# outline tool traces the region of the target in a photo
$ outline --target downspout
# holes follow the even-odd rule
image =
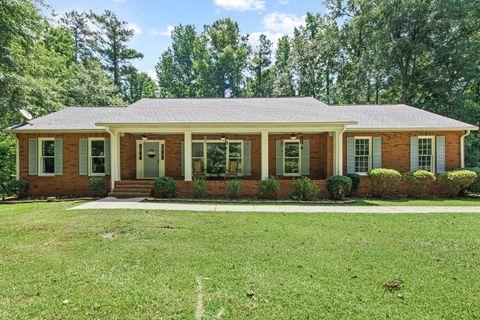
[[[460,164],[461,168],[464,168],[465,166],[465,157],[464,142],[464,138],[470,134],[470,130],[468,130],[461,136],[460,141]]]
[[[111,191],[112,193],[115,187],[115,183],[116,165],[116,159],[113,158],[116,157],[115,143],[116,141],[114,134],[110,129],[109,127],[105,127],[106,132],[110,134],[111,141],[110,144],[110,160],[111,164],[110,165],[111,187]]]

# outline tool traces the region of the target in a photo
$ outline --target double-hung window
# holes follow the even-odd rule
[[[230,161],[238,161],[238,173],[241,177],[243,170],[242,162],[243,152],[243,141],[230,141],[226,142],[217,140],[210,140],[206,141],[192,141],[192,156],[193,168],[195,171],[200,170],[207,174],[210,177],[219,177],[224,176],[226,169],[229,168]]]
[[[105,138],[91,138],[87,141],[89,141],[88,155],[89,157],[89,176],[101,176],[105,175]]]
[[[284,152],[283,156],[284,164],[284,176],[301,176],[301,149],[299,140],[284,140]]]
[[[51,176],[55,174],[55,138],[39,138],[39,167],[39,175],[44,176]]]
[[[434,137],[418,137],[418,169],[427,171],[434,172]]]
[[[242,173],[242,142],[229,142],[228,147],[228,158],[227,169],[230,165],[231,160],[232,161],[237,161],[238,163],[238,167],[237,165],[238,170],[238,174],[241,175]]]
[[[371,171],[372,163],[372,141],[371,137],[355,137],[354,161],[355,167],[355,173],[362,174],[367,174],[370,169]]]

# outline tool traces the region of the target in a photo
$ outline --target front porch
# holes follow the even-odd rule
[[[177,195],[186,196],[191,194],[192,182],[197,175],[208,179],[207,197],[221,197],[227,194],[226,178],[234,178],[243,180],[241,197],[257,197],[260,183],[269,176],[276,176],[280,182],[282,191],[279,196],[284,198],[289,197],[292,181],[301,176],[307,176],[316,183],[321,191],[325,190],[325,181],[329,176],[342,173],[342,141],[343,127],[309,127],[297,127],[285,126],[276,130],[260,131],[250,128],[203,128],[196,131],[187,131],[179,132],[174,129],[145,128],[108,128],[111,138],[111,196],[147,196],[151,194],[154,179],[159,176],[168,176],[174,178],[177,184]],[[227,174],[232,167],[236,168],[234,174]],[[236,166],[230,165],[235,161]]]

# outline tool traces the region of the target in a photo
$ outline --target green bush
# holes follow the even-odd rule
[[[171,198],[175,196],[176,192],[176,182],[173,178],[165,176],[161,177],[159,177],[155,179],[154,184],[154,191],[155,197],[166,198]]]
[[[339,200],[346,198],[344,197],[350,194],[352,187],[352,179],[346,176],[342,176],[336,175],[337,176],[332,176],[327,179],[326,186],[331,198]]]
[[[192,194],[194,198],[201,198],[205,196],[208,184],[207,180],[204,178],[198,177],[193,180],[192,189]]]
[[[477,175],[477,177],[474,182],[468,189],[467,191],[474,193],[480,194],[480,167],[475,167],[466,169],[475,172]]]
[[[358,193],[358,190],[360,185],[361,177],[359,174],[355,173],[349,173],[345,175],[345,176],[351,179],[352,183],[351,190],[349,194],[350,195],[354,195]]]
[[[312,182],[310,178],[306,177],[302,177],[302,178],[295,180],[293,184],[293,192],[292,192],[294,201],[295,200],[304,201],[312,201],[317,199],[318,191],[318,186],[314,183]]]
[[[374,169],[369,172],[368,175],[370,179],[371,187],[371,192],[373,196],[378,197],[383,197],[391,194],[395,191],[399,181],[402,179],[401,175],[397,170],[391,169],[377,168],[379,169]]]
[[[436,179],[435,175],[432,172],[424,170],[416,170],[407,172],[404,176],[404,181],[406,182],[408,195],[421,197],[427,195],[429,188]]]
[[[227,183],[228,193],[230,198],[238,198],[240,194],[241,184],[242,186],[242,181],[238,179],[234,179],[232,180],[228,180]]]
[[[465,193],[473,184],[477,178],[477,174],[473,171],[467,170],[456,170],[452,171],[446,172],[439,175],[439,180],[444,188],[445,188],[445,192],[448,196],[453,197],[465,194]]]
[[[273,176],[271,176],[265,180],[262,181],[260,187],[260,193],[262,198],[267,199],[276,199],[279,189],[280,189],[278,180]]]
[[[12,195],[16,196],[18,198],[25,198],[26,196],[26,194],[29,188],[29,182],[28,182],[24,180],[14,180],[12,183],[11,189]]]
[[[88,188],[91,193],[95,196],[103,197],[107,195],[108,193],[108,183],[106,179],[102,177],[93,177],[88,179]]]

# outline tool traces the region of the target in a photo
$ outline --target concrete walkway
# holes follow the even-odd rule
[[[480,213],[480,206],[449,206],[451,207],[443,206],[318,206],[310,205],[306,206],[300,205],[249,205],[207,204],[203,204],[148,202],[141,202],[144,198],[117,199],[115,198],[104,198],[99,200],[90,202],[70,208],[67,210],[90,209],[134,209],[155,210],[178,211],[239,212],[286,212],[309,213],[447,213],[476,212]]]

